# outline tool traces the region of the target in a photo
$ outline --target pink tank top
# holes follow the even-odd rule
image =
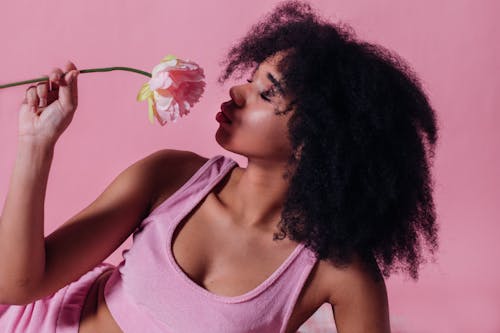
[[[133,244],[131,248],[122,252],[123,259],[113,272],[105,286],[104,297],[110,312],[124,333],[146,332],[151,333],[215,333],[284,332],[300,292],[316,260],[313,252],[300,243],[290,255],[272,275],[254,289],[242,295],[230,297],[215,294],[200,286],[189,278],[177,263],[171,251],[172,237],[175,228],[184,218],[237,164],[233,159],[220,155],[216,155],[208,160],[191,178],[172,195],[153,210],[141,223],[133,234]]]

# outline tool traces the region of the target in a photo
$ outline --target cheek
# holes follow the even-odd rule
[[[275,115],[270,115],[268,110],[268,112],[256,113],[243,119],[240,125],[242,126],[238,129],[246,135],[256,138],[269,138],[277,135],[276,133],[280,126],[279,122]]]
[[[272,152],[289,148],[288,135],[288,130],[286,124],[285,119],[273,114],[270,116],[268,115],[259,117],[256,115],[251,119],[247,119],[246,123],[242,123],[240,127],[236,129],[235,133],[241,144],[257,147],[263,151]]]

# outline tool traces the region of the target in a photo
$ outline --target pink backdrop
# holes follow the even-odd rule
[[[231,82],[221,88],[214,82],[220,70],[218,62],[232,43],[242,36],[262,15],[272,9],[277,1],[261,0],[175,1],[29,1],[3,2],[0,12],[0,39],[1,43],[0,84],[45,76],[54,66],[63,67],[66,60],[72,60],[79,69],[115,66],[130,66],[150,72],[164,55],[171,53],[197,61],[205,70],[207,81],[206,92],[189,117],[181,118],[177,124],[163,126],[149,124],[146,104],[135,101],[136,93],[147,78],[138,74],[120,71],[84,74],[79,77],[79,106],[73,122],[57,144],[47,191],[45,218],[47,235],[94,200],[118,173],[137,160],[159,149],[170,148],[194,151],[207,157],[222,154],[232,157],[245,167],[246,160],[222,149],[213,138],[219,124],[213,119],[222,101],[227,100]],[[353,26],[360,38],[379,43],[395,51],[408,60],[420,77],[439,116],[441,135],[434,169],[436,180],[436,203],[440,229],[440,247],[436,263],[429,263],[422,268],[418,283],[394,274],[387,282],[393,332],[500,332],[500,270],[498,266],[499,209],[500,181],[499,86],[500,61],[499,24],[495,20],[500,8],[499,2],[484,0],[401,1],[397,0],[362,1],[320,0],[310,2],[332,21],[341,20]],[[3,206],[16,152],[17,112],[27,85],[0,90],[0,199]],[[131,237],[106,260],[116,265],[121,259],[121,251],[131,246]],[[329,329],[314,332],[334,332],[333,320],[330,316]]]

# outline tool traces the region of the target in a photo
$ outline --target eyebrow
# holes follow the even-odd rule
[[[284,95],[285,93],[283,88],[279,81],[270,73],[268,71],[267,76],[267,77],[273,84],[278,90],[280,93]]]
[[[283,87],[280,83],[272,74],[268,72],[266,76],[273,84],[273,86],[277,88],[279,92],[283,95],[285,95],[285,92]],[[255,74],[260,67],[260,63],[257,67],[255,67],[252,74]]]

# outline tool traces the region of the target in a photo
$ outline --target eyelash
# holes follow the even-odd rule
[[[272,101],[269,98],[265,97],[265,94],[267,94],[271,92],[271,90],[268,90],[264,91],[264,92],[260,94],[261,98],[262,98],[267,101]],[[247,79],[248,84],[249,83],[252,83],[253,81],[249,79]]]

